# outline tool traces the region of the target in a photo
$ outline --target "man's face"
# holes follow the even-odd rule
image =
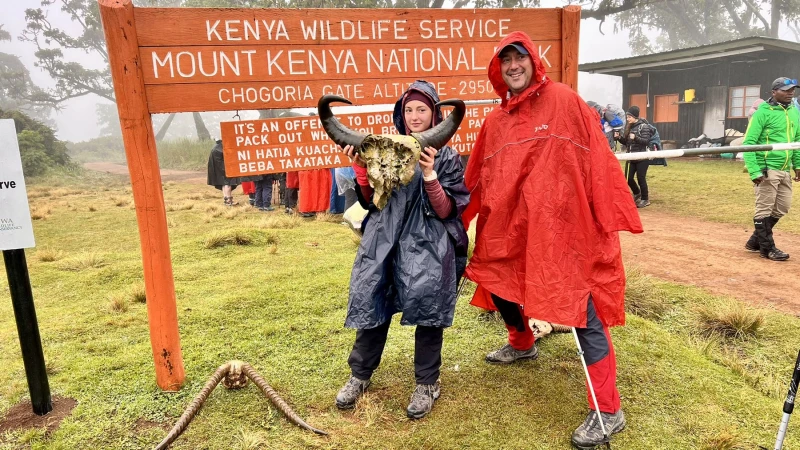
[[[509,47],[500,54],[502,76],[504,81],[513,95],[519,94],[529,87],[533,76],[533,62],[530,56],[521,53],[513,47]]]
[[[772,90],[773,97],[777,102],[782,103],[787,103],[791,102],[795,92],[795,88],[793,87],[788,90]]]

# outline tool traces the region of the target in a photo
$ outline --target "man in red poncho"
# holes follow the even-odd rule
[[[509,344],[487,355],[487,362],[508,364],[520,359],[532,359],[539,355],[527,317],[576,327],[608,436],[623,429],[625,422],[616,385],[616,360],[608,327],[625,324],[624,299],[625,277],[617,231],[642,232],[642,226],[622,172],[598,124],[599,116],[568,86],[548,80],[529,35],[515,31],[503,39],[489,65],[488,76],[502,102],[486,119],[472,152],[464,177],[472,199],[462,218],[466,226],[478,215],[475,249],[465,275],[479,285],[471,304],[500,311],[509,333]],[[594,403],[589,395],[590,413],[572,435],[572,443],[580,448],[591,448],[604,442]]]

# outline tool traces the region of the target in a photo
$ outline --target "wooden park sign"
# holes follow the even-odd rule
[[[225,171],[227,176],[234,177],[291,171],[350,166],[350,161],[326,134],[317,116],[286,118],[224,122],[220,123],[225,160]],[[464,156],[469,153],[477,138],[481,126],[486,116],[495,108],[493,104],[467,105],[464,119],[456,133],[447,144]],[[337,119],[354,131],[365,134],[398,134],[393,124],[393,113],[385,111],[337,115]],[[443,108],[443,115],[445,119],[451,110]]]
[[[532,35],[548,74],[555,81],[562,81],[562,9],[485,9],[479,10],[425,9],[174,9],[142,8],[135,11],[143,77],[151,113],[244,109],[315,107],[321,95],[334,94],[348,98],[356,105],[393,103],[413,80],[423,78],[436,86],[442,99],[455,97],[464,100],[493,98],[494,92],[487,78],[487,65],[501,38],[516,30],[527,30]]]
[[[393,103],[408,85],[418,78],[434,83],[441,98],[472,100],[496,98],[487,79],[487,65],[501,39],[513,31],[525,31],[533,38],[550,77],[577,89],[578,47],[580,7],[546,9],[292,9],[135,8],[130,0],[98,0],[131,180],[141,244],[151,342],[158,386],[166,390],[179,390],[185,378],[178,328],[175,294],[165,210],[151,113],[218,111],[313,107],[323,94],[337,94],[348,98],[356,105]]]

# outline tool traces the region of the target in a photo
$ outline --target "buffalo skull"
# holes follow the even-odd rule
[[[457,130],[465,114],[465,103],[457,99],[444,100],[435,106],[453,106],[454,110],[443,122],[421,133],[412,133],[408,135],[365,135],[354,131],[343,125],[334,115],[330,107],[330,103],[337,102],[352,104],[348,99],[333,95],[325,95],[318,101],[318,112],[323,128],[331,139],[342,147],[352,145],[367,165],[367,172],[370,183],[374,190],[373,202],[378,209],[384,209],[394,188],[401,185],[407,185],[412,179],[420,156],[421,150],[429,146],[438,149],[447,143]]]

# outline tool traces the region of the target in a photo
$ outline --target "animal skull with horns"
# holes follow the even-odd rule
[[[378,209],[383,209],[388,202],[393,189],[400,185],[407,185],[411,180],[420,157],[421,150],[427,147],[439,148],[446,144],[457,130],[465,114],[465,103],[457,99],[444,100],[435,106],[453,106],[454,110],[443,122],[421,133],[412,133],[408,135],[366,135],[353,131],[342,124],[331,111],[330,103],[337,102],[352,104],[348,99],[333,95],[325,95],[318,101],[318,112],[323,128],[331,139],[342,148],[351,144],[366,163],[369,181],[374,190],[373,202]]]

